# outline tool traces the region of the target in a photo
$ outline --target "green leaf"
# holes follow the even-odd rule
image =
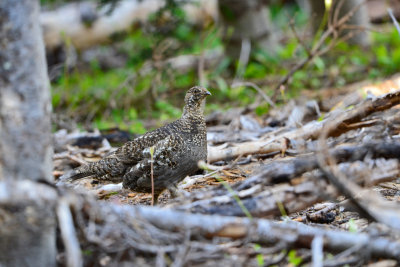
[[[188,40],[189,37],[191,37],[191,31],[190,27],[186,24],[180,24],[176,29],[176,37],[180,39],[181,40]]]
[[[132,123],[129,128],[130,131],[137,134],[145,134],[143,133],[147,132],[146,128],[144,127],[142,122],[138,121],[137,121],[133,123]]]
[[[216,79],[215,79],[217,83],[218,87],[223,94],[227,94],[229,90],[228,86],[224,79],[221,77],[216,77]]]
[[[266,68],[261,64],[254,62],[250,62],[247,67],[244,74],[245,78],[262,78],[266,76],[267,72]]]
[[[134,120],[138,118],[138,114],[136,110],[137,109],[131,108],[130,107],[128,114],[129,120]]]
[[[357,225],[355,223],[354,219],[350,219],[348,223],[349,229],[348,227],[349,232],[353,233],[357,233],[358,229]]]
[[[257,254],[256,257],[258,266],[264,266],[264,258],[262,254]]]
[[[192,71],[188,73],[183,75],[179,75],[176,77],[175,78],[175,85],[178,87],[184,88],[192,86],[192,85],[194,82],[194,72]]]
[[[297,254],[296,250],[290,250],[288,254],[288,258],[289,262],[295,266],[299,266],[303,260],[302,259],[302,258],[297,256]]]
[[[93,253],[93,251],[89,250],[83,250],[81,251],[84,256],[91,256]]]
[[[323,70],[325,69],[325,64],[322,58],[321,57],[317,57],[315,58],[314,59],[314,65],[318,68],[316,69]]]
[[[261,116],[268,113],[269,109],[269,105],[268,104],[264,104],[264,105],[257,106],[255,110],[255,113],[259,116]]]

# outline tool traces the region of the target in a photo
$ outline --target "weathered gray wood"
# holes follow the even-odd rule
[[[0,4],[0,38],[1,42],[0,57],[0,179],[32,179],[36,180],[43,179],[50,181],[52,165],[51,158],[52,152],[50,130],[50,115],[51,109],[49,85],[44,54],[44,48],[38,21],[39,8],[37,1],[24,1],[2,0]]]
[[[100,1],[78,1],[67,4],[55,10],[42,12],[40,19],[43,29],[46,48],[51,51],[63,45],[65,40],[69,40],[76,49],[83,50],[105,42],[110,41],[110,37],[114,34],[128,31],[130,27],[136,23],[145,24],[152,13],[156,12],[165,5],[165,0],[148,0],[144,1],[138,0],[119,0],[110,14],[104,11],[110,7],[98,8],[95,2]],[[188,22],[201,25],[209,19],[216,20],[218,16],[216,0],[197,0],[195,1],[177,1],[182,3],[182,7],[186,13]]]
[[[10,190],[12,180],[43,180],[51,182],[52,156],[50,115],[51,111],[49,85],[46,67],[43,41],[38,19],[39,15],[39,1],[32,0],[28,1],[2,0],[0,4],[0,181],[8,181],[8,186],[4,190]],[[31,201],[24,204],[4,204],[0,206],[0,237],[0,266],[55,266],[56,262],[55,231],[55,222],[54,211],[44,206],[33,205]]]
[[[116,205],[112,203],[98,202],[88,196],[81,195],[65,189],[62,202],[67,199],[72,207],[71,211],[74,219],[80,218],[85,220],[80,222],[75,221],[75,226],[83,233],[80,237],[97,245],[104,248],[110,247],[121,250],[127,247],[154,254],[161,249],[167,252],[176,251],[184,236],[179,233],[187,233],[188,237],[195,239],[200,237],[209,239],[215,237],[223,237],[231,239],[239,239],[261,244],[274,245],[280,243],[287,247],[304,247],[309,248],[313,239],[318,236],[323,237],[324,247],[328,251],[342,251],[357,246],[365,249],[366,255],[375,258],[390,258],[400,260],[400,243],[395,237],[387,236],[379,236],[374,233],[355,233],[343,231],[331,230],[325,227],[311,226],[289,221],[280,222],[264,219],[254,219],[214,215],[194,214],[163,208],[142,206]],[[31,183],[32,189],[48,193],[40,195],[29,196],[37,200],[46,202],[50,205],[56,205],[46,196],[61,193],[54,188],[36,183]],[[25,194],[25,185],[21,185],[11,193],[17,196],[16,204],[19,202],[19,198]],[[5,183],[0,182],[0,204],[7,196],[6,192],[1,191]],[[97,231],[88,231],[88,227],[97,229]]]

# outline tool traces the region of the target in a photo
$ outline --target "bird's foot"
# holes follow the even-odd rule
[[[170,191],[171,198],[176,198],[186,196],[188,195],[188,192],[187,191],[178,189],[176,186],[170,186],[169,188],[168,186],[169,193]]]

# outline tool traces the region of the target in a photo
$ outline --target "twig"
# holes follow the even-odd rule
[[[307,63],[311,62],[314,58],[320,56],[330,50],[325,48],[323,51],[320,51],[322,46],[329,36],[332,35],[336,38],[335,34],[358,10],[364,3],[362,3],[356,6],[345,15],[338,20],[339,21],[334,20],[335,23],[331,24],[333,25],[328,24],[328,28],[322,35],[318,42],[314,45],[309,54],[306,58],[302,60],[290,70],[288,74],[275,86],[274,93],[272,99],[275,100],[278,94],[281,87],[288,82],[290,78],[294,75],[295,72],[304,67]]]
[[[305,125],[301,128],[279,134],[273,136],[267,135],[263,141],[258,141],[244,142],[231,147],[221,149],[211,146],[208,147],[208,161],[211,162],[233,158],[239,155],[260,154],[265,154],[282,150],[283,146],[280,140],[286,138],[290,140],[293,139],[301,139],[306,140],[311,138],[312,140],[318,139],[322,131],[323,127],[333,119],[337,119],[338,115],[333,115],[323,121],[313,121]],[[329,137],[335,137],[353,129],[350,125],[359,121],[367,116],[375,112],[386,110],[400,103],[400,90],[385,95],[372,100],[366,100],[355,109],[343,111],[339,116],[343,116],[343,121],[335,127],[331,128],[329,133]]]
[[[153,146],[151,147],[150,148],[150,152],[151,158],[150,162],[151,172],[151,180],[152,194],[152,198],[151,205],[154,206],[155,201],[154,197],[155,199],[154,185],[153,168],[153,160],[154,150],[154,146]]]
[[[66,258],[68,267],[79,267],[83,265],[82,257],[81,252],[80,245],[75,231],[73,218],[70,209],[67,199],[62,198],[58,201],[57,210],[57,215],[62,237],[66,250]]]
[[[244,82],[234,81],[231,86],[233,88],[234,88],[242,86],[246,86],[250,87],[254,89],[263,97],[265,101],[273,107],[276,107],[275,103],[271,100],[271,98],[267,96],[259,86],[252,82]]]
[[[296,39],[306,52],[309,57],[311,53],[309,49],[300,37],[297,32],[295,27],[294,26],[294,18],[293,18],[289,20],[289,24],[290,28],[292,31]]]
[[[240,54],[238,62],[238,67],[235,75],[234,82],[242,79],[244,72],[249,60],[251,51],[251,43],[249,39],[243,39],[242,42]]]
[[[400,100],[400,91],[395,92],[384,96],[377,101],[367,101],[356,107],[348,114],[344,113],[333,120],[326,123],[321,133],[318,141],[319,149],[317,153],[317,157],[319,168],[332,184],[337,187],[340,192],[352,201],[357,208],[369,219],[384,223],[395,229],[400,229],[399,220],[400,222],[400,210],[395,206],[388,202],[383,201],[372,191],[368,191],[368,198],[361,193],[367,194],[367,192],[355,183],[347,178],[337,167],[336,159],[329,154],[327,142],[327,137],[344,125],[357,121],[371,113],[386,109],[391,107]]]
[[[216,237],[221,237],[269,245],[284,244],[285,248],[294,247],[305,247],[310,248],[312,240],[317,236],[322,236],[327,251],[342,251],[355,246],[364,247],[370,256],[374,258],[391,258],[400,260],[400,243],[395,240],[366,233],[352,233],[341,231],[334,231],[292,222],[275,222],[270,220],[241,218],[230,216],[215,216],[195,214],[160,208],[123,205],[95,201],[89,197],[78,194],[68,189],[63,195],[70,199],[72,217],[75,221],[84,242],[90,242],[91,246],[107,252],[116,252],[130,250],[137,250],[147,252],[155,255],[161,251],[174,257],[185,238],[185,234],[190,230],[190,236],[204,240]],[[18,181],[10,188],[8,183],[0,182],[0,193],[0,197],[7,197],[8,203],[15,203],[15,201],[31,201],[41,203],[48,201],[48,207],[57,206],[60,199],[60,192],[53,187],[35,182],[30,182],[28,192],[24,181]],[[36,192],[40,190],[40,194],[31,195],[30,191]],[[26,198],[26,191],[30,199]],[[217,242],[221,239],[212,239]],[[89,231],[89,227],[94,228]]]
[[[311,244],[312,254],[312,266],[315,267],[322,267],[323,265],[323,237],[319,235],[315,236]]]
[[[397,30],[400,35],[400,26],[395,17],[391,8],[387,8],[389,9],[387,10]]]

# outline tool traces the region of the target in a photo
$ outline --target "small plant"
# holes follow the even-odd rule
[[[300,265],[302,262],[303,261],[301,257],[297,256],[297,254],[296,250],[290,250],[288,254],[288,259],[289,263],[290,263],[294,266],[300,266]]]
[[[350,219],[348,223],[348,228],[349,232],[353,233],[357,233],[358,232],[358,228],[354,220],[355,219]]]
[[[150,147],[150,153],[151,157],[150,161],[151,175],[151,179],[152,195],[152,199],[151,204],[153,207],[156,200],[153,198],[155,198],[154,185],[153,168],[153,160],[154,150],[154,146]]]
[[[259,253],[259,254],[256,255],[256,258],[258,266],[264,266],[264,264],[265,264],[263,255]],[[259,251],[261,248],[262,247],[258,244],[254,244],[254,246],[253,246],[255,251]]]

